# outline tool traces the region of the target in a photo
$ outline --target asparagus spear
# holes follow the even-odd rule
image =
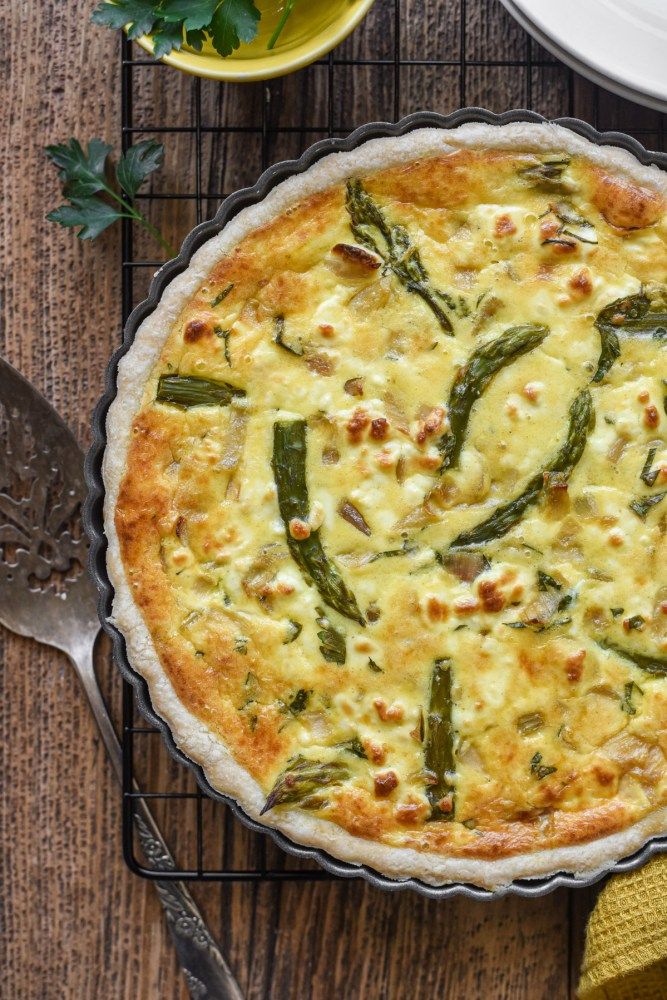
[[[306,422],[301,420],[275,422],[274,427],[273,458],[272,463],[277,490],[280,513],[285,525],[286,539],[291,555],[306,577],[312,580],[324,601],[344,616],[364,625],[364,619],[359,609],[355,598],[324,551],[319,535],[319,530],[312,531],[307,538],[297,539],[292,536],[289,526],[292,519],[307,520],[309,512],[308,490],[305,471],[306,461]]]
[[[426,723],[426,738],[424,754],[425,767],[431,778],[431,782],[427,785],[426,792],[431,808],[431,819],[450,820],[454,818],[454,787],[452,780],[454,765],[452,717],[451,674],[451,660],[444,658],[435,661],[431,679],[429,707]],[[451,807],[448,811],[442,809],[443,801],[451,803]]]
[[[290,761],[285,769],[278,777],[261,811],[260,815],[279,805],[298,802],[304,808],[321,806],[322,800],[315,794],[322,789],[339,785],[350,777],[349,769],[342,763],[336,760],[326,763],[306,759],[301,754]]]
[[[589,390],[582,390],[570,406],[570,422],[566,441],[554,459],[531,479],[521,494],[497,508],[493,515],[469,531],[459,534],[451,544],[450,548],[462,548],[491,541],[503,536],[520,521],[528,508],[537,501],[544,487],[546,481],[551,474],[557,474],[564,479],[568,478],[579,461],[583,453],[593,416],[592,400]]]
[[[157,402],[173,405],[183,409],[200,406],[228,406],[234,397],[244,397],[246,394],[244,390],[235,387],[225,382],[219,382],[193,376],[169,375],[163,375],[159,378],[156,398]]]
[[[651,298],[642,291],[641,293],[616,300],[604,308],[599,314],[594,324],[600,333],[601,347],[597,370],[591,381],[597,383],[601,382],[621,353],[619,332],[629,335],[650,336],[654,339],[661,340],[667,338],[667,314],[663,311],[651,310]]]
[[[458,373],[451,390],[448,403],[449,431],[439,439],[437,445],[442,455],[441,472],[457,464],[463,444],[465,434],[473,406],[498,372],[518,358],[541,344],[549,332],[549,327],[529,324],[507,329],[501,336],[483,345],[473,352],[465,366]]]
[[[445,333],[453,335],[452,324],[441,303],[453,308],[455,304],[452,298],[432,288],[428,273],[423,263],[418,248],[413,244],[405,227],[396,224],[390,225],[386,220],[383,212],[366,191],[359,180],[349,180],[347,186],[347,208],[351,221],[351,229],[357,241],[370,249],[381,257],[408,291],[421,297],[433,314]]]
[[[631,662],[640,669],[655,676],[667,677],[667,658],[650,656],[633,651],[620,646],[611,641],[605,639],[598,642],[599,647],[614,653],[622,658]]]

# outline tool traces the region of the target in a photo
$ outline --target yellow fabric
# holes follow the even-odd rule
[[[642,869],[613,878],[604,888],[591,915],[588,927],[585,952],[579,989],[580,1000],[667,1000],[667,855],[654,859]]]

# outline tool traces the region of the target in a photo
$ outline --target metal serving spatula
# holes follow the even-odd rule
[[[11,366],[0,357],[0,622],[10,630],[65,651],[81,680],[118,780],[122,777],[121,749],[94,673],[93,652],[99,629],[94,586],[86,571],[87,542],[81,528],[80,511],[85,492],[82,453],[74,437],[48,402]],[[243,1000],[243,995],[184,883],[176,881],[155,882],[191,996],[196,1000]],[[143,799],[138,799],[135,817],[143,853],[156,870],[174,870],[175,863]]]

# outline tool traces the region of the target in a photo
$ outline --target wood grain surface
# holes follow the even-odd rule
[[[122,861],[120,796],[73,672],[62,656],[0,630],[0,887],[1,997],[12,1000],[184,1000],[186,995],[153,886],[131,874]],[[193,195],[201,185],[204,215],[212,214],[221,195],[255,180],[263,164],[297,154],[331,127],[342,133],[363,122],[428,107],[445,113],[466,102],[498,110],[525,105],[551,116],[575,114],[606,127],[635,131],[649,148],[664,144],[664,120],[579,80],[529,42],[496,0],[468,0],[462,38],[460,0],[402,0],[399,25],[402,56],[413,61],[437,58],[445,65],[402,67],[396,93],[391,65],[335,66],[330,104],[328,67],[318,65],[292,78],[246,87],[199,83],[159,66],[133,69],[135,127],[190,127],[201,108],[201,157],[190,132],[164,133],[168,158],[151,194],[180,192],[182,199],[156,198],[143,203],[171,240],[178,243],[198,218]],[[120,233],[112,230],[90,245],[45,222],[45,213],[59,202],[58,179],[42,153],[49,142],[100,136],[118,145],[120,134],[120,70],[118,38],[87,23],[92,0],[0,0],[3,127],[0,142],[1,221],[0,350],[51,399],[87,447],[91,410],[100,392],[106,360],[121,338]],[[196,885],[196,895],[248,998],[304,998],[544,1000],[574,997],[586,918],[596,890],[560,891],[533,902],[513,898],[482,904],[463,899],[435,903],[408,893],[384,894],[359,881],[270,884]],[[216,802],[203,803],[203,866],[251,864],[264,842],[246,832]],[[145,789],[195,791],[192,777],[167,756],[157,736],[135,736],[137,768]],[[393,59],[394,0],[378,0],[372,14],[340,51],[343,58]],[[196,800],[163,805],[158,815],[182,865],[194,863]],[[122,689],[103,641],[99,651],[100,678],[117,720]],[[137,232],[134,255],[155,260],[156,248]],[[134,298],[143,296],[151,268],[135,271]],[[259,126],[264,102],[268,129],[233,133],[229,128]],[[267,861],[280,866],[280,852],[270,846]],[[529,55],[531,66],[487,64],[524,61]]]

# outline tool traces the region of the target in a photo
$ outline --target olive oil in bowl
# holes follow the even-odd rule
[[[284,53],[311,40],[336,23],[353,6],[349,0],[297,0],[278,38],[272,51]],[[269,44],[279,24],[287,5],[286,0],[259,0],[256,4],[262,15],[257,38],[250,44],[242,45],[231,58],[238,59],[249,59],[266,56]]]
[[[230,56],[222,58],[208,41],[199,53],[187,46],[164,57],[162,62],[191,74],[222,80],[245,82],[270,78],[296,71],[328,53],[352,31],[370,9],[375,0],[296,0],[277,38],[275,36],[287,9],[287,0],[254,0],[261,13],[257,36],[251,43],[244,43]],[[142,37],[138,43],[151,52],[152,45],[150,37]]]

